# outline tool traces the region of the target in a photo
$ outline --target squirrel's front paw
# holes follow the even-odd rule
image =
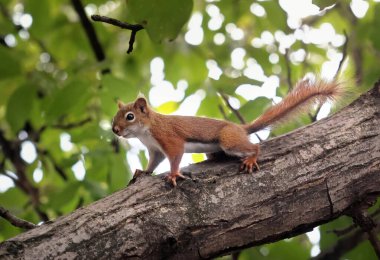
[[[242,163],[239,169],[240,171],[244,171],[248,173],[252,173],[254,168],[254,167],[258,170],[260,170],[259,166],[257,162],[257,157],[258,156],[255,155],[247,157],[242,160]]]

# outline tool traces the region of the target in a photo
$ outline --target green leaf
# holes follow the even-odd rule
[[[90,193],[93,200],[97,200],[106,196],[107,194],[106,192],[100,183],[84,179],[86,180],[83,181],[83,185],[89,192]]]
[[[0,60],[3,62],[0,62],[0,80],[17,76],[21,73],[21,69],[20,60],[22,60],[17,57],[17,53],[13,52],[13,50],[11,49],[7,49],[2,46],[0,46]]]
[[[241,85],[244,84],[249,84],[261,86],[263,82],[245,77],[246,76],[240,76],[235,78],[227,77],[227,76],[223,74],[218,80],[215,80],[211,79],[210,82],[213,88],[217,90],[227,94],[231,94],[235,93],[236,88]]]
[[[175,39],[183,26],[188,20],[191,14],[193,4],[193,0],[180,0],[182,1],[174,0],[127,0],[127,5],[136,22],[143,25],[152,41],[156,42],[160,42],[166,39],[171,40]]]
[[[332,231],[337,230],[341,230],[346,228],[352,225],[353,223],[351,218],[344,216],[342,216],[335,220],[324,225],[320,226],[320,233],[321,237],[320,242],[320,246],[322,251],[328,250],[337,243],[338,239],[339,239],[337,235]]]
[[[112,75],[106,75],[102,77],[102,88],[100,97],[102,104],[102,108],[105,113],[111,117],[113,117],[117,111],[117,100],[121,100],[124,102],[129,102],[133,101],[136,97],[139,91],[135,84],[129,80],[116,77]]]
[[[165,66],[165,78],[174,83],[184,79],[189,83],[189,88],[187,89],[191,92],[195,92],[197,90],[191,89],[193,85],[196,89],[201,84],[207,79],[208,71],[204,58],[200,55],[192,52],[175,52],[164,60],[166,64],[170,64],[170,66]]]
[[[111,156],[110,175],[110,191],[113,192],[117,190],[119,190],[127,186],[128,182],[132,177],[132,175],[130,171],[125,162],[125,154],[123,153],[118,153],[118,154]],[[145,160],[146,162],[146,157]]]
[[[11,188],[9,188],[6,192],[2,193],[0,193],[0,205],[1,205],[7,209],[13,211],[19,209],[19,210],[27,204],[29,198],[19,189],[15,187]],[[13,212],[16,213],[18,212]]]
[[[221,113],[219,109],[220,101],[220,100],[219,96],[211,89],[209,89],[206,96],[204,100],[202,100],[201,104],[197,112],[198,115],[203,116],[218,118],[219,117],[220,119]]]
[[[66,183],[66,186],[62,189],[56,192],[52,193],[50,193],[48,206],[53,208],[57,210],[59,210],[67,204],[69,203],[76,198],[79,187],[80,189],[81,183],[77,181],[71,181]]]
[[[302,126],[310,124],[311,122],[310,116],[307,114],[302,114],[293,119],[275,126],[271,132],[271,135],[274,136],[278,136],[289,132]]]
[[[47,0],[43,0],[37,1],[27,0],[25,4],[25,10],[26,12],[31,14],[33,18],[33,22],[31,27],[30,30],[33,34],[33,35],[38,37],[42,37],[51,32],[49,30],[52,25],[52,23],[46,21],[51,21],[51,13],[52,7],[50,3],[54,1]]]
[[[271,100],[267,98],[263,97],[259,97],[254,100],[251,100],[244,104],[239,110],[240,114],[242,115],[246,122],[250,122],[252,121],[262,114],[267,108],[271,106]],[[229,118],[230,120],[241,123],[240,122],[234,113],[232,113]]]
[[[302,235],[291,239],[279,241],[275,243],[265,245],[248,249],[242,251],[238,258],[239,260],[262,259],[275,259],[280,260],[284,259],[301,260],[305,260],[310,258],[310,244],[304,243],[305,240]]]
[[[313,0],[312,2],[319,7],[321,8],[319,9],[325,9],[323,8],[331,6],[337,3],[339,1],[335,0]]]
[[[32,107],[35,100],[35,90],[33,86],[29,85],[23,85],[17,89],[12,95],[9,100],[7,105],[6,118],[12,129],[15,134],[23,127],[25,123],[29,118]]]
[[[361,243],[346,254],[345,254],[343,259],[364,259],[362,260],[369,259],[378,259],[374,250],[374,249],[368,240],[366,240]],[[379,236],[377,236],[378,238],[379,240]]]
[[[75,80],[70,82],[61,89],[60,89],[54,94],[50,103],[49,107],[46,112],[46,119],[49,123],[53,123],[55,121],[59,120],[62,116],[77,112],[77,111],[86,106],[86,102],[90,96],[89,87],[86,83],[78,80]]]
[[[372,41],[374,47],[379,51],[380,49],[380,36],[378,32],[378,29],[380,25],[380,5],[376,5],[375,9],[374,22],[373,20],[372,25],[368,30],[368,26],[362,26],[361,29],[362,31],[367,32],[369,31],[371,41]]]

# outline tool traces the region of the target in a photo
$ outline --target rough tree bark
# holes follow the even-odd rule
[[[214,257],[252,246],[275,241],[309,231],[314,227],[334,219],[343,214],[352,206],[369,196],[378,196],[380,192],[380,81],[372,90],[338,113],[333,116],[283,136],[264,142],[260,159],[261,170],[252,174],[238,174],[238,160],[199,163],[183,169],[183,173],[190,178],[180,182],[176,188],[172,188],[159,177],[142,175],[126,188],[68,215],[17,236],[0,244],[0,257],[35,259],[40,258],[86,258],[107,259],[111,258],[176,259],[197,259]]]

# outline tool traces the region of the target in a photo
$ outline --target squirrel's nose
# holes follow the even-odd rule
[[[115,134],[119,134],[120,130],[121,129],[117,126],[113,126],[113,128],[112,129]]]

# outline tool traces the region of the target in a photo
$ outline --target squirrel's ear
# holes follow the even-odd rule
[[[121,101],[119,99],[117,103],[119,109],[120,109],[124,106],[126,105]]]
[[[148,107],[146,99],[143,97],[139,97],[134,103],[134,107],[135,109],[139,109],[141,112],[146,113],[148,112]]]

